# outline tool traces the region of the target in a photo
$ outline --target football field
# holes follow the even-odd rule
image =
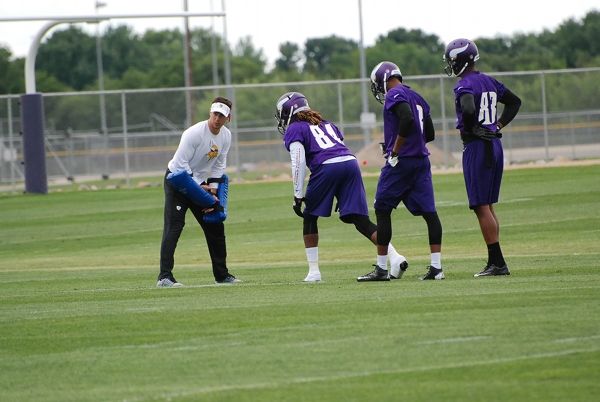
[[[228,286],[215,286],[204,238],[190,213],[176,253],[175,277],[186,286],[178,289],[155,288],[162,227],[163,194],[160,186],[136,189],[54,192],[46,196],[0,194],[0,401],[407,401],[598,401],[600,385],[600,165],[506,171],[497,212],[501,225],[501,245],[512,273],[510,277],[472,278],[486,263],[486,249],[474,214],[468,210],[462,174],[435,174],[436,200],[444,232],[442,258],[446,281],[418,281],[430,261],[425,221],[400,208],[392,215],[394,227],[392,243],[409,261],[409,269],[401,280],[383,283],[356,283],[356,277],[373,269],[375,247],[336,216],[319,220],[321,283],[302,284],[307,268],[302,240],[302,222],[292,211],[292,186],[289,181],[231,185],[226,227],[229,270],[244,283]],[[377,177],[365,179],[369,201],[373,200]]]

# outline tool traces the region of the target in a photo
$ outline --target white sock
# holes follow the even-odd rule
[[[442,268],[441,263],[441,252],[434,252],[436,253],[431,253],[431,263],[430,265],[438,269],[440,269]]]
[[[305,248],[306,255],[308,263],[309,269],[309,273],[318,273],[320,272],[319,268],[318,257],[318,247],[311,247],[309,248]]]
[[[401,257],[400,256],[400,255],[396,250],[390,242],[388,245],[388,254],[390,262],[391,263]]]
[[[377,265],[382,269],[387,270],[387,262],[388,256],[386,255],[377,255]]]

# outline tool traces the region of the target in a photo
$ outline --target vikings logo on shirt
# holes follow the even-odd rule
[[[218,156],[219,152],[219,150],[216,144],[212,144],[211,147],[210,151],[207,154],[209,160],[210,160]]]

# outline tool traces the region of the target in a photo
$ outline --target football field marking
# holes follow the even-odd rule
[[[433,344],[457,343],[466,342],[477,341],[482,340],[486,340],[492,338],[491,336],[473,336],[469,337],[464,337],[448,338],[418,342],[416,343],[422,345]]]
[[[417,367],[405,368],[393,370],[374,370],[351,373],[340,373],[327,376],[311,377],[302,377],[274,382],[268,382],[254,383],[242,385],[231,385],[198,387],[182,392],[164,393],[159,395],[158,398],[169,400],[173,398],[188,397],[195,395],[236,390],[246,390],[270,388],[276,388],[282,386],[349,379],[354,378],[365,377],[373,375],[387,375],[433,371],[438,370],[464,368],[498,364],[510,363],[518,361],[559,357],[582,353],[594,353],[600,351],[600,348],[590,348],[588,349],[574,349],[552,352],[540,353],[522,356],[516,356],[477,361],[473,362],[465,362]],[[157,396],[150,396],[148,397],[129,399],[124,399],[123,402],[141,402],[147,400],[155,400]]]

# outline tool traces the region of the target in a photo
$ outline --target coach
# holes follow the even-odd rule
[[[219,190],[226,190],[227,182],[224,174],[228,152],[231,144],[231,132],[225,125],[231,118],[232,101],[222,97],[217,97],[212,102],[208,119],[195,124],[183,132],[179,145],[173,157],[169,163],[164,182],[165,203],[164,208],[164,225],[160,256],[160,272],[158,278],[157,287],[179,287],[184,286],[173,277],[174,257],[176,246],[185,224],[185,214],[190,209],[204,233],[211,261],[214,278],[217,284],[232,284],[240,281],[230,274],[226,265],[226,245],[223,218],[219,219],[206,219],[209,215],[222,208],[226,200],[227,193]],[[191,196],[192,192],[176,186],[170,180],[174,174],[184,174],[189,179],[188,187],[195,187],[194,191],[207,192],[209,201],[213,196],[215,202],[211,205],[200,204]],[[225,199],[219,201],[218,195]]]

